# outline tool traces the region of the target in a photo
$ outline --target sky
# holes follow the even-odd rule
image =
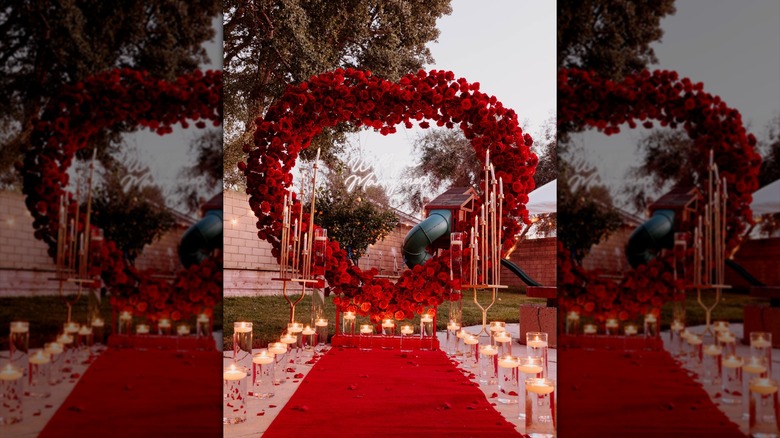
[[[676,0],[677,13],[662,20],[661,24],[664,34],[662,41],[653,45],[659,62],[650,68],[675,70],[683,77],[689,77],[695,82],[703,82],[705,91],[720,96],[730,106],[740,111],[745,122],[750,125],[749,131],[761,139],[768,123],[780,110],[780,3],[776,0],[745,0],[737,2],[726,0]],[[641,157],[635,146],[646,130],[634,130],[607,138],[594,130],[574,139],[586,148],[588,161],[598,169],[600,178],[616,195],[623,186],[630,168],[639,164]],[[616,196],[616,203],[630,210],[624,197]]]
[[[480,82],[480,91],[495,96],[507,107],[515,110],[525,131],[533,133],[548,119],[556,113],[556,6],[554,1],[512,0],[481,2],[463,0],[453,0],[451,15],[442,17],[436,22],[440,33],[438,41],[427,44],[436,63],[425,66],[426,69],[449,70],[471,82]],[[374,165],[375,172],[383,184],[390,189],[409,182],[398,179],[405,167],[414,165],[413,141],[424,131],[419,128],[408,130],[399,125],[397,134],[386,136],[370,131],[363,131],[354,137],[353,142],[366,162]],[[394,201],[394,206],[407,209]]]

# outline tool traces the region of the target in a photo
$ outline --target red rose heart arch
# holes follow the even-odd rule
[[[498,177],[506,183],[503,251],[514,245],[514,237],[520,228],[517,218],[527,222],[526,196],[534,187],[533,175],[539,158],[529,150],[533,140],[519,128],[517,113],[503,106],[495,97],[479,92],[479,83],[470,83],[464,79],[455,80],[454,73],[445,71],[422,71],[404,76],[396,83],[381,79],[368,72],[351,69],[340,69],[313,77],[307,82],[291,86],[257,123],[254,144],[243,147],[249,159],[238,166],[246,176],[250,205],[257,218],[258,237],[271,243],[273,256],[280,257],[280,235],[284,199],[293,183],[291,172],[299,154],[323,128],[345,123],[373,128],[384,135],[396,132],[396,125],[403,124],[410,129],[415,122],[422,128],[429,128],[432,122],[441,127],[460,128],[472,144],[478,157],[483,161],[488,149]],[[342,310],[351,310],[370,317],[375,322],[384,317],[410,318],[445,301],[453,284],[450,280],[448,252],[443,251],[423,265],[403,272],[399,280],[393,283],[384,278],[378,278],[376,269],[364,271],[351,263],[336,241],[329,241],[325,277],[332,292],[336,294],[333,302]],[[293,216],[298,215],[302,205],[294,194]],[[304,213],[303,232],[307,231],[308,213]],[[460,225],[473,222],[472,216]]]
[[[718,97],[705,92],[701,83],[693,83],[687,78],[679,79],[677,73],[672,71],[656,71],[627,76],[621,83],[607,80],[577,69],[559,71],[558,86],[558,124],[570,124],[576,128],[594,127],[608,135],[619,133],[621,125],[627,124],[631,128],[636,128],[639,124],[648,129],[653,127],[653,121],[671,128],[682,127],[693,141],[702,158],[698,162],[690,164],[704,194],[709,153],[712,149],[721,177],[725,177],[728,191],[726,253],[738,245],[740,235],[752,220],[750,205],[752,193],[758,186],[757,178],[761,160],[756,150],[756,138],[745,130],[739,111],[729,107]],[[660,309],[661,305],[672,298],[675,290],[685,286],[673,280],[670,254],[628,272],[620,284],[599,277],[599,272],[588,271],[573,263],[567,251],[559,244],[558,258],[559,278],[559,297],[567,310],[575,310],[602,320],[608,316],[617,317],[623,320]]]
[[[179,123],[186,128],[192,120],[197,127],[204,128],[207,122],[219,127],[222,119],[222,77],[219,71],[196,72],[183,75],[171,82],[153,78],[148,73],[127,69],[118,69],[89,77],[75,85],[67,87],[49,103],[35,126],[23,163],[18,163],[17,168],[23,179],[23,190],[26,195],[26,204],[34,220],[35,236],[49,245],[49,256],[56,257],[60,196],[70,180],[67,172],[77,152],[87,147],[90,139],[106,128],[119,126],[129,129],[143,127],[151,129],[162,135],[172,132],[172,125]],[[217,261],[209,259],[182,272],[171,282],[160,280],[151,271],[141,272],[126,262],[122,253],[113,242],[104,242],[89,269],[90,278],[100,276],[112,293],[112,305],[118,310],[131,310],[135,315],[144,314],[152,321],[166,315],[175,321],[199,310],[208,312],[221,299],[222,289],[221,267]],[[78,204],[72,199],[68,199],[68,210],[74,215]],[[83,228],[85,212],[82,206],[79,222]]]

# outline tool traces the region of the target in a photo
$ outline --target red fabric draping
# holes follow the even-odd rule
[[[150,349],[145,351],[108,349],[96,359],[41,433],[40,437],[106,436],[111,437],[170,436],[222,436],[221,413],[221,395],[222,389],[220,377],[222,359],[218,351],[192,351],[180,352]]]
[[[443,436],[474,437],[483,436],[521,436],[490,404],[482,392],[459,371],[441,351],[420,351],[404,354],[391,350],[376,350],[364,352],[353,349],[334,348],[317,363],[262,437],[266,438],[300,436],[403,437],[420,436],[430,437]]]
[[[559,436],[592,437],[659,437],[663,436],[696,437],[744,437],[736,424],[732,422],[714,405],[701,385],[693,380],[688,371],[682,369],[666,351],[627,351],[620,349],[588,349],[567,348],[558,350]]]

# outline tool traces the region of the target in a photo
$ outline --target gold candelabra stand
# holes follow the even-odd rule
[[[482,313],[482,329],[477,335],[484,334],[490,336],[487,326],[487,313],[496,301],[498,289],[504,289],[509,287],[501,284],[501,252],[503,228],[502,224],[504,195],[502,178],[496,179],[494,167],[490,162],[489,150],[488,149],[483,169],[485,173],[483,200],[479,214],[475,216],[469,237],[470,241],[470,252],[468,284],[464,284],[461,288],[473,290],[473,300]],[[490,291],[490,302],[486,306],[479,302],[478,291]]]

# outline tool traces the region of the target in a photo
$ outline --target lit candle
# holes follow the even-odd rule
[[[741,357],[733,355],[729,355],[729,356],[722,359],[722,367],[727,368],[733,369],[742,367],[744,363],[743,359]]]
[[[302,323],[297,322],[293,322],[288,328],[289,331],[293,333],[300,333],[303,331],[303,327]]]
[[[498,354],[498,348],[490,344],[486,344],[479,347],[479,353],[488,356],[494,356]]]
[[[92,328],[86,325],[82,325],[78,331],[78,334],[83,336],[87,336],[91,334],[92,334]]]
[[[29,324],[28,322],[20,321],[15,321],[10,323],[10,331],[13,333],[24,333],[29,332]]]
[[[73,337],[67,334],[68,333],[65,333],[61,334],[57,337],[56,342],[60,344],[65,345],[73,343]]]
[[[506,327],[506,326],[505,322],[501,321],[494,321],[490,322],[490,331],[493,332],[501,332],[505,331]]]
[[[184,324],[177,326],[177,334],[183,336],[190,334],[190,329],[189,325],[185,324]]]
[[[462,330],[457,331],[456,336],[461,339],[463,339],[470,334],[466,331],[461,329]]]
[[[105,324],[103,319],[99,318],[95,318],[91,323],[92,327],[104,327]]]
[[[297,343],[297,336],[294,335],[290,333],[288,333],[281,336],[280,341],[285,344],[293,344]]]
[[[234,327],[234,331],[240,333],[246,333],[252,331],[252,327],[249,323],[245,322],[239,322],[239,325]]]
[[[764,374],[767,370],[767,366],[763,365],[760,358],[753,356],[751,356],[748,362],[744,364],[743,369],[744,372],[752,374]]]
[[[462,339],[464,339],[464,343],[468,345],[475,345],[479,343],[479,339],[475,336],[468,334]]]
[[[755,378],[750,381],[749,387],[751,392],[757,393],[763,395],[770,395],[778,392],[778,386],[776,382],[768,378]]]
[[[460,330],[461,326],[456,321],[452,320],[450,320],[447,326],[447,329],[451,331],[456,331]]]
[[[432,315],[426,313],[421,315],[421,322],[425,323],[429,323],[433,322],[433,318]]]
[[[519,366],[519,363],[517,358],[510,355],[504,355],[498,359],[498,366],[504,368],[515,368]]]
[[[202,313],[198,315],[197,320],[198,323],[207,323],[211,320],[210,319],[208,315],[204,313]]]
[[[53,342],[51,343],[46,343],[45,346],[45,350],[48,354],[53,355],[61,354],[64,350],[62,344],[61,344],[57,342]]]
[[[315,329],[312,328],[308,325],[306,325],[302,330],[302,334],[307,336],[309,335],[313,335],[316,333]]]
[[[726,321],[718,320],[720,321],[714,321],[713,324],[713,330],[718,333],[729,330],[729,323]]]
[[[619,325],[617,319],[611,318],[609,319],[607,319],[605,325],[607,328],[614,329],[612,328],[617,329]]]
[[[149,334],[150,330],[150,329],[149,325],[145,324],[140,324],[136,325],[136,334]]]
[[[657,320],[654,314],[647,314],[645,318],[645,322],[650,323],[655,323]]]
[[[726,332],[720,332],[718,335],[718,341],[725,344],[732,343],[736,343],[736,338],[734,334],[729,331],[724,331]]]
[[[533,375],[541,373],[543,371],[543,367],[541,365],[529,360],[525,361],[521,360],[519,364],[518,369],[522,372],[527,375]]]
[[[691,333],[687,328],[683,328],[685,329],[681,330],[680,335],[681,338],[687,341],[688,338],[690,337]]]
[[[494,337],[494,341],[502,343],[511,342],[511,336],[506,332],[497,332]]]
[[[22,371],[9,362],[0,371],[0,380],[8,381],[20,379],[23,375]]]
[[[122,320],[128,320],[132,319],[132,316],[130,312],[128,311],[124,311],[120,313],[120,315],[119,319]]]
[[[273,363],[275,354],[264,349],[259,351],[260,352],[253,356],[253,363],[261,365],[267,365]]]
[[[691,346],[701,345],[703,341],[701,337],[697,335],[693,334],[689,334],[687,341]]]
[[[766,348],[771,347],[771,343],[762,336],[759,336],[759,337],[751,342],[751,346],[755,348]]]
[[[682,322],[678,320],[674,320],[671,325],[670,327],[672,331],[677,332],[679,332],[684,329],[684,325]]]
[[[574,321],[580,319],[580,316],[578,312],[574,311],[570,311],[567,315],[567,319]]]
[[[532,339],[527,341],[527,346],[533,348],[541,348],[546,347],[548,346],[548,342],[541,339],[541,338],[537,336]]]
[[[400,330],[403,335],[408,335],[413,334],[413,327],[410,325],[403,325]]]
[[[500,192],[499,190],[500,196],[502,196],[504,195],[503,188],[503,179],[501,176],[499,179],[499,186]]]
[[[39,364],[37,365],[48,363],[50,362],[50,355],[46,353],[42,350],[38,350],[34,355],[30,356],[29,361],[30,364]]]
[[[354,312],[348,311],[344,313],[343,319],[346,320],[354,320],[356,317]]]
[[[632,324],[629,324],[624,327],[624,334],[627,336],[632,336],[637,334],[638,330],[636,326]]]
[[[277,355],[285,354],[287,351],[287,346],[285,343],[279,342],[275,342],[277,343],[270,343],[268,348],[268,352]]]
[[[711,344],[704,347],[703,352],[705,355],[712,356],[716,356],[721,354],[722,350],[723,349],[719,346],[714,344]]]
[[[223,373],[223,380],[239,380],[244,378],[248,375],[245,371],[237,369],[235,364],[231,364],[229,368],[225,369]]]
[[[64,331],[69,334],[75,334],[79,332],[80,326],[78,323],[74,322],[70,321],[72,322],[67,322],[64,327]]]
[[[373,332],[373,327],[369,324],[365,324],[360,326],[360,333],[363,334],[372,334]]]
[[[583,326],[583,333],[586,334],[596,334],[597,332],[597,328],[595,324],[587,324]]]
[[[554,390],[554,386],[549,384],[543,379],[533,379],[532,383],[526,383],[526,390],[540,395],[544,395],[552,393]]]
[[[384,321],[383,319],[382,326],[384,328],[393,328],[395,325],[395,323],[393,319],[385,319]]]
[[[315,326],[320,327],[324,327],[328,325],[328,321],[329,320],[320,318],[315,321]]]
[[[158,323],[158,327],[161,328],[170,328],[172,324],[170,320],[168,319],[161,319]]]

